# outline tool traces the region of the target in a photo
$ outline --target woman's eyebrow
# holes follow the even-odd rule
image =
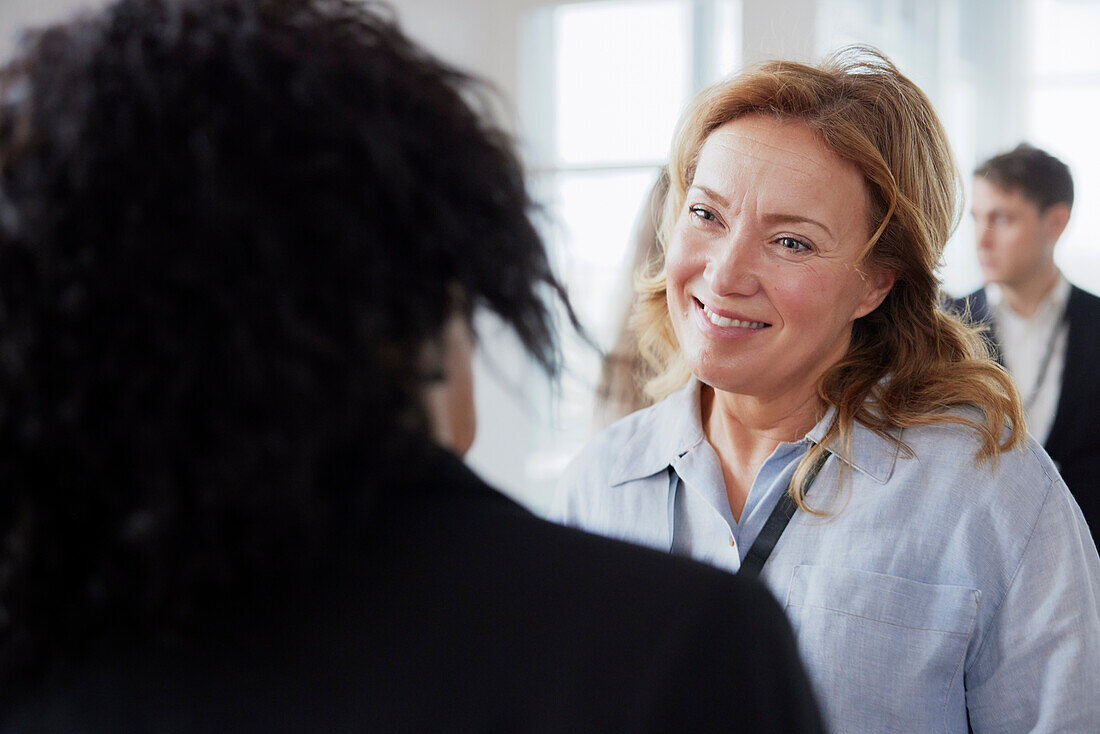
[[[771,213],[763,215],[762,219],[769,223],[807,223],[815,226],[821,229],[831,238],[835,239],[831,230],[825,224],[818,220],[803,215],[782,213]]]
[[[715,201],[727,209],[730,205],[730,201],[716,191],[706,186],[698,184],[693,184],[688,189],[689,193],[693,189],[699,190]]]
[[[806,223],[814,225],[821,229],[831,238],[835,238],[830,228],[820,221],[804,215],[784,213],[771,213],[762,216],[766,222],[772,224],[795,223]],[[698,190],[725,208],[729,208],[730,204],[729,200],[711,188],[700,184],[693,184],[688,188],[689,193],[692,189]]]

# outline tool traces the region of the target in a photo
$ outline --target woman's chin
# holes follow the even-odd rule
[[[705,386],[717,391],[725,393],[751,395],[754,391],[753,381],[748,379],[739,370],[737,374],[732,374],[727,370],[703,369],[692,369],[692,375]]]

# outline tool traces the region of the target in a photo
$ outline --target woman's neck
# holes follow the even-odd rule
[[[730,506],[735,519],[739,519],[750,489],[761,466],[780,443],[800,440],[820,419],[823,405],[816,392],[800,395],[787,395],[769,400],[723,392],[703,385],[701,397],[702,423],[705,436],[717,454],[722,464]]]

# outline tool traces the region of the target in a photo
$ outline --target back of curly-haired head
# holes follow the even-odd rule
[[[123,0],[101,11],[31,34],[0,75],[0,358],[0,569],[0,671],[77,654],[87,640],[170,633],[201,620],[223,598],[288,585],[323,559],[355,508],[368,507],[389,469],[410,471],[427,426],[419,395],[439,371],[423,357],[455,309],[490,308],[511,325],[537,360],[554,373],[558,356],[543,292],[561,294],[530,218],[530,204],[511,144],[473,105],[480,85],[413,46],[382,10],[347,0]]]
[[[805,458],[795,476],[794,497],[802,504],[801,486],[809,467],[823,450],[844,451],[855,420],[896,441],[896,429],[940,422],[956,422],[971,426],[981,434],[980,459],[990,458],[1022,441],[1025,432],[1018,393],[1007,373],[988,358],[987,348],[977,333],[941,309],[936,271],[946,242],[958,221],[960,181],[945,133],[928,98],[881,53],[866,47],[849,47],[815,67],[781,60],[762,64],[704,90],[686,110],[677,129],[669,162],[670,191],[665,203],[659,235],[662,245],[668,242],[692,180],[699,151],[709,134],[728,121],[747,115],[763,115],[807,124],[825,145],[862,171],[871,203],[867,212],[869,237],[861,256],[869,266],[894,272],[895,284],[878,309],[855,321],[848,353],[822,376],[817,389],[824,403],[837,407],[836,418],[823,439]],[[653,372],[647,392],[657,400],[684,384],[690,375],[679,349],[668,313],[664,264],[659,260],[637,279],[639,298],[636,321],[641,349]],[[946,408],[975,405],[985,416],[981,421]]]

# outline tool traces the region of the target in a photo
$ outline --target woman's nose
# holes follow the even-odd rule
[[[754,247],[746,236],[737,234],[715,243],[704,270],[704,278],[715,296],[743,295],[751,295],[759,289],[759,248]]]

